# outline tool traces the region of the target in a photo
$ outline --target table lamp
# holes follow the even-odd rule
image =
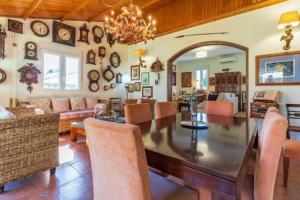
[[[122,83],[126,84],[125,85],[126,93],[126,99],[128,99],[128,86],[129,88],[128,83],[130,82],[130,78],[129,75],[125,74],[122,76]]]
[[[135,52],[135,57],[136,55],[139,59],[139,63],[140,67],[146,68],[147,67],[145,62],[146,61],[142,59],[142,56],[146,55],[146,51],[142,49],[136,49]]]
[[[298,26],[300,22],[300,17],[297,11],[290,11],[292,12],[283,13],[280,17],[278,28],[281,29],[285,29],[285,34],[281,36],[280,42],[284,40],[286,44],[283,47],[284,50],[289,50],[290,48],[290,44],[293,39],[292,28]]]

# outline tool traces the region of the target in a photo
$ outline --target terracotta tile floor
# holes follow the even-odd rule
[[[60,165],[57,169],[56,176],[50,176],[48,171],[40,173],[28,178],[10,183],[5,186],[5,193],[0,196],[0,200],[76,200],[93,200],[93,192],[90,162],[88,152],[84,138],[80,138],[76,143],[70,143],[69,136],[60,136]],[[282,187],[282,164],[280,164],[275,190],[275,200],[293,200],[300,199],[300,162],[291,161],[290,170],[290,177],[287,190]]]

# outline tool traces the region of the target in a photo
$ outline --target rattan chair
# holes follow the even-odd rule
[[[46,170],[50,170],[50,174],[53,175],[59,162],[58,155],[58,132],[59,114],[55,114],[35,115],[33,108],[15,108],[13,109],[9,109],[15,116],[15,118],[6,120],[0,120],[0,193],[4,192],[4,185],[8,182],[34,174],[34,173]]]

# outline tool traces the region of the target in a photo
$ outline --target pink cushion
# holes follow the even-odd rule
[[[74,111],[80,110],[84,110],[86,109],[86,105],[85,98],[83,97],[69,97],[71,106],[71,110]]]
[[[33,98],[29,98],[29,104],[34,106],[43,110],[47,113],[51,113],[52,111],[51,106],[51,102],[49,98],[47,97],[31,97]]]
[[[216,115],[229,116],[233,116],[233,103],[229,101],[206,101],[205,108],[205,113],[209,115]]]
[[[92,117],[94,114],[94,110],[85,110],[83,111],[75,111],[60,113],[60,119],[69,119],[83,117]]]
[[[98,98],[96,97],[86,97],[86,105],[87,109],[94,109],[96,104],[98,104]]]
[[[285,156],[292,159],[300,160],[300,141],[289,140],[285,140],[283,150]]]
[[[51,98],[52,105],[53,109],[53,112],[65,112],[70,111],[70,106],[69,99],[68,97],[65,97],[61,98]]]

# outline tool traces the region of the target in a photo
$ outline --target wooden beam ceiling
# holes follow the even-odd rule
[[[24,21],[25,20],[29,17],[30,17],[30,16],[36,9],[41,2],[43,0],[34,0],[29,8],[28,8],[23,16]]]
[[[90,3],[92,0],[85,0],[83,1],[68,12],[61,17],[61,19],[62,21],[68,19],[71,15],[80,10]]]

